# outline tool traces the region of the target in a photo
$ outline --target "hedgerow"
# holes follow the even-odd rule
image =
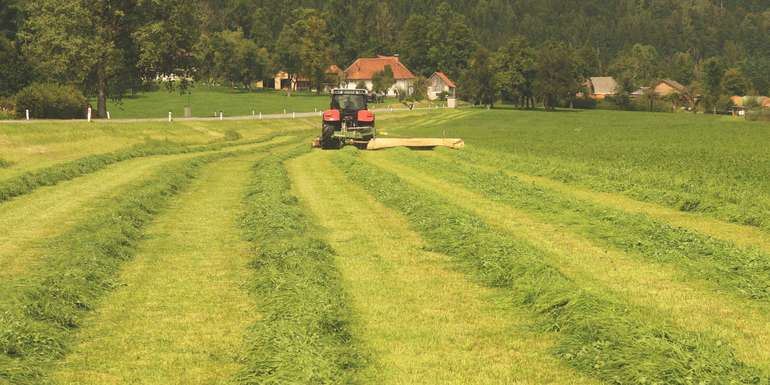
[[[220,150],[229,147],[266,142],[286,133],[284,132],[275,132],[267,136],[252,140],[239,142],[219,142],[206,145],[192,146],[187,146],[167,141],[150,141],[127,149],[105,154],[93,155],[22,174],[15,177],[0,181],[0,203],[21,195],[27,194],[43,186],[49,186],[100,170],[112,164],[135,158],[157,155],[167,155]]]
[[[602,243],[653,261],[673,264],[685,270],[694,277],[711,282],[738,295],[755,300],[770,301],[770,256],[756,249],[742,249],[731,243],[658,221],[643,214],[634,214],[588,202],[566,198],[557,193],[523,182],[502,172],[490,173],[467,163],[412,155],[404,153],[395,160],[415,166],[479,192],[497,201],[501,201],[511,206],[535,212],[550,222],[562,223],[574,231]]]
[[[246,340],[247,350],[242,359],[244,367],[236,379],[242,384],[337,384],[350,383],[352,373],[366,363],[363,355],[359,353],[350,331],[351,314],[348,297],[341,285],[341,279],[335,265],[333,250],[327,243],[315,236],[313,227],[290,190],[290,180],[283,165],[284,161],[307,151],[307,147],[303,146],[288,152],[274,154],[257,163],[253,169],[252,181],[244,201],[245,211],[242,221],[244,238],[253,245],[251,266],[255,271],[251,289],[260,305],[261,317],[249,330]]]
[[[683,331],[660,319],[654,319],[643,310],[625,304],[605,293],[597,293],[584,290],[547,263],[544,253],[527,243],[495,230],[473,215],[403,181],[397,176],[357,159],[356,153],[345,150],[334,162],[352,180],[363,187],[382,203],[403,213],[413,228],[421,234],[432,250],[454,257],[468,268],[471,274],[489,286],[508,290],[514,302],[531,310],[537,315],[539,327],[558,335],[554,353],[580,371],[613,384],[767,384],[768,380],[757,370],[737,360],[731,347],[703,334]]]

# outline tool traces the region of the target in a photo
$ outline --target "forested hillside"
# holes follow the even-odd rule
[[[360,1],[172,0],[130,0],[108,1],[82,0],[0,0],[0,83],[0,95],[11,95],[33,81],[51,81],[76,84],[89,95],[116,96],[138,87],[142,80],[166,73],[192,74],[198,79],[215,79],[246,85],[278,68],[314,78],[322,76],[322,68],[334,62],[343,68],[359,56],[398,53],[412,70],[423,77],[439,69],[459,80],[482,48],[498,54],[507,48],[532,49],[536,54],[541,47],[558,45],[559,53],[572,56],[577,77],[613,74],[628,88],[642,86],[658,78],[671,78],[709,94],[744,93],[767,94],[770,88],[770,4],[765,0],[424,0]],[[708,83],[720,83],[721,91],[709,90]],[[498,96],[507,94],[502,86],[493,92]],[[723,77],[729,76],[725,90]]]

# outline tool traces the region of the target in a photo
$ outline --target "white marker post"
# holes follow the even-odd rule
[[[294,112],[292,112],[292,119],[295,119],[296,117],[296,113]]]
[[[91,121],[92,113],[92,108],[90,107],[88,107],[87,112],[87,120],[90,124]]]
[[[108,110],[107,112],[107,119],[110,120],[111,118],[110,112]]]
[[[26,120],[30,120],[30,114],[29,109],[27,109],[25,110],[26,116]]]
[[[262,120],[263,119],[262,112],[259,112],[259,120]]]
[[[219,120],[222,121],[223,119],[223,113],[224,112],[220,111],[219,116]]]
[[[172,122],[172,113],[170,110],[168,113],[168,122]]]

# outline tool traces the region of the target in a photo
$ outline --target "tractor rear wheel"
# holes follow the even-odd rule
[[[321,142],[321,147],[324,149],[338,149],[340,146],[340,141],[333,136],[335,129],[335,127],[331,125],[324,125],[322,129]]]

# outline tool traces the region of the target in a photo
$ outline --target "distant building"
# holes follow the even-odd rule
[[[663,79],[656,84],[654,88],[655,94],[659,96],[667,96],[676,93],[682,94],[686,92],[686,87],[680,83],[674,80],[668,79]]]
[[[433,73],[429,79],[429,83],[428,87],[427,94],[429,100],[434,100],[438,99],[440,94],[443,93],[450,97],[454,98],[456,95],[456,87],[455,83],[446,76],[443,72],[438,71]]]
[[[608,96],[614,96],[617,92],[618,85],[613,77],[590,77],[584,84],[584,85],[588,91],[588,96],[594,99],[601,100]]]
[[[277,90],[308,90],[312,88],[312,83],[308,77],[300,74],[292,78],[286,71],[278,71],[272,78],[262,81],[256,81],[256,88],[269,88]],[[330,88],[337,87],[340,80],[344,75],[337,65],[333,64],[326,70],[327,79],[322,80],[323,88]]]
[[[393,72],[396,83],[387,91],[387,95],[394,96],[401,92],[405,92],[409,95],[413,90],[413,85],[416,78],[414,74],[401,62],[398,56],[379,56],[375,58],[359,58],[344,70],[344,80],[342,84],[344,88],[352,89],[356,88],[359,83],[363,83],[368,90],[372,90],[373,86],[372,80],[375,74],[384,70],[388,64]]]

